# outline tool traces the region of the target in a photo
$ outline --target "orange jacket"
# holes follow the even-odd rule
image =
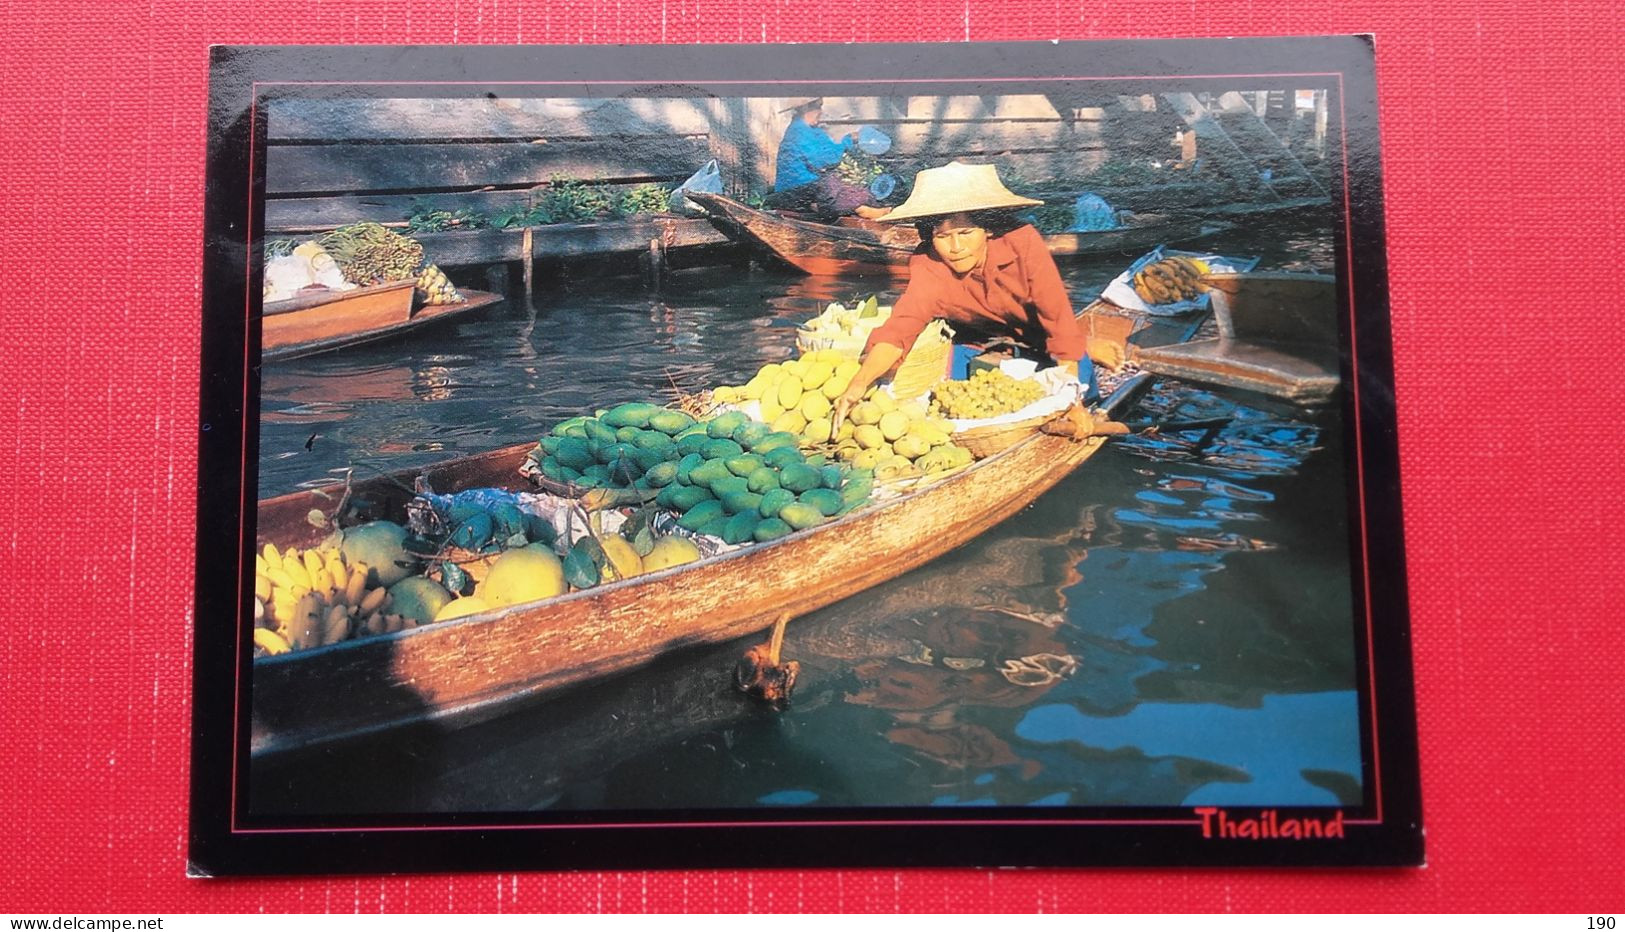
[[[1086,337],[1076,318],[1058,269],[1039,232],[1026,224],[1006,234],[989,240],[984,264],[961,278],[933,254],[927,242],[910,260],[908,286],[895,304],[889,320],[871,333],[865,351],[877,343],[888,343],[907,350],[930,320],[943,317],[955,330],[957,343],[977,343],[996,336],[1011,337],[1060,361],[1077,361],[1086,357]]]

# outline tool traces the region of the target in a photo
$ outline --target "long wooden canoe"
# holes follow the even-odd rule
[[[741,238],[755,244],[791,266],[811,275],[856,275],[901,277],[906,274],[908,261],[921,242],[913,224],[894,224],[845,218],[837,225],[810,221],[752,208],[720,194],[689,194]],[[1136,216],[1120,228],[1096,232],[1050,234],[1043,237],[1052,254],[1059,259],[1088,255],[1141,252],[1153,246],[1197,239],[1229,229],[1234,225],[1223,221],[1158,214],[1145,214]]]
[[[1323,404],[1333,396],[1341,382],[1337,290],[1334,276],[1284,272],[1213,273],[1203,279],[1212,289],[1217,336],[1139,352],[1138,361],[1146,370],[1187,381],[1255,392],[1303,405]]]
[[[458,304],[432,305],[413,311],[413,281],[402,281],[358,288],[348,292],[316,292],[264,305],[262,323],[262,359],[279,360],[298,358],[398,336],[432,325],[468,318],[480,309],[503,299],[498,295],[479,291],[463,290],[464,301]]]
[[[285,750],[456,714],[478,715],[501,702],[549,692],[633,669],[675,649],[730,640],[768,628],[780,614],[803,615],[902,574],[965,543],[1028,505],[1098,451],[1103,438],[1083,440],[1035,434],[955,475],[818,527],[683,566],[530,604],[387,635],[256,660],[252,667],[252,748],[257,754]],[[350,498],[366,502],[373,515],[400,518],[414,478],[421,474],[440,493],[480,487],[526,488],[516,469],[534,445],[529,443],[356,484]],[[264,500],[259,507],[258,538],[285,546],[314,546],[327,532],[308,522],[312,508],[330,512],[342,495],[331,487]],[[1106,406],[1113,414],[1127,410],[1150,378],[1143,375],[1120,387]]]

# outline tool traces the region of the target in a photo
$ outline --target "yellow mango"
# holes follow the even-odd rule
[[[812,391],[804,393],[798,405],[798,410],[809,422],[830,415],[832,408],[830,401],[819,392]]]
[[[617,575],[623,580],[643,573],[642,560],[630,543],[617,534],[606,534],[598,540]]]
[[[798,410],[788,410],[773,420],[770,425],[773,431],[796,434],[800,434],[807,426],[807,420]]]
[[[779,381],[777,389],[777,399],[780,406],[786,410],[792,409],[799,401],[803,392],[801,379],[793,374],[789,374]]]

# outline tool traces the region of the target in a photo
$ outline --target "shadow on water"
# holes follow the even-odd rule
[[[514,708],[483,724],[414,729],[255,762],[255,805],[284,813],[505,811],[847,805],[1324,805],[1356,803],[1362,794],[1341,434],[1335,415],[1271,410],[1172,385],[1153,392],[1142,413],[1179,420],[1230,417],[1223,428],[1124,438],[1027,509],[966,546],[906,575],[795,621],[785,651],[804,666],[793,704],[780,713],[760,709],[730,689],[732,662],[760,637],[679,653],[628,676]],[[560,418],[615,400],[743,380],[761,364],[793,353],[795,326],[833,300],[851,300],[874,286],[736,270],[674,275],[659,295],[580,281],[540,303],[534,315],[459,328],[431,348],[415,342],[266,369],[264,495],[320,482],[357,457],[393,469],[531,439]],[[1076,294],[1091,294],[1122,266],[1115,258],[1067,271]],[[1274,267],[1326,264],[1320,244],[1293,248]],[[325,440],[302,452],[312,431]]]

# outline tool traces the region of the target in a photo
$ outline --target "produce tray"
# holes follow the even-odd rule
[[[1160,245],[1136,261],[1110,283],[1101,296],[1118,307],[1158,316],[1174,316],[1209,309],[1211,296],[1204,292],[1195,299],[1152,305],[1146,303],[1133,288],[1133,277],[1148,265],[1166,258],[1178,256],[1205,261],[1212,272],[1250,272],[1259,264],[1260,257],[1238,258],[1209,253],[1167,249]]]

